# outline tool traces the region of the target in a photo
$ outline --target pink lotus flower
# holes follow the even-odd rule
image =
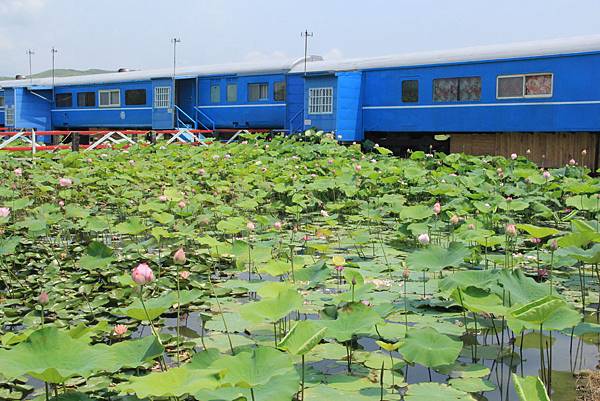
[[[182,209],[186,207],[186,202],[184,201],[180,201],[178,204],[178,206]]]
[[[250,221],[251,222],[248,222],[246,226],[249,231],[253,231],[257,228],[256,227],[254,223]]]
[[[441,204],[438,202],[436,202],[433,207],[433,210],[436,215],[440,214],[441,212]]]
[[[128,330],[126,326],[121,324],[119,324],[115,326],[113,330],[115,335],[120,337],[127,333]]]
[[[476,225],[473,223],[471,223],[467,225],[467,228],[470,230],[474,230],[476,229]]]
[[[129,160],[129,164],[133,166],[134,164],[135,166],[135,160]]]
[[[531,238],[530,240],[532,244],[537,245],[539,245],[541,243],[541,239],[539,238]]]
[[[10,208],[6,207],[2,207],[1,209],[0,207],[0,217],[5,218],[9,216],[10,214]]]
[[[306,235],[302,237],[303,241],[308,242],[306,241],[310,241],[310,239],[311,239],[309,235]]]
[[[21,168],[17,168],[13,171],[15,175],[15,176],[20,177],[22,176],[23,172]]]
[[[39,295],[38,298],[38,303],[41,305],[47,305],[49,302],[49,296],[47,292],[42,291]]]
[[[322,216],[323,217],[329,217],[329,213],[325,210],[321,210],[320,213]]]
[[[356,172],[360,172],[362,170],[362,166],[360,164],[356,164],[354,167],[354,168]]]
[[[516,160],[518,157],[519,156],[515,153],[512,153],[510,157],[511,157],[512,160]]]
[[[505,228],[505,231],[508,236],[515,237],[517,234],[517,230],[515,225],[513,224],[507,224]]]
[[[131,277],[136,284],[140,285],[144,285],[149,283],[154,280],[154,275],[152,269],[146,263],[142,263],[135,267],[132,271]]]
[[[371,305],[370,301],[366,300],[362,300],[361,303],[366,306],[370,307]]]
[[[423,245],[428,245],[430,242],[430,238],[428,234],[426,233],[424,233],[420,235],[419,234],[418,239],[419,243]]]
[[[573,166],[576,165],[576,161],[573,159],[572,158],[569,162],[569,165]]]
[[[587,150],[585,149],[583,149],[581,153],[583,155],[581,156],[586,156],[587,154]]]
[[[205,169],[204,168],[200,168],[198,171],[198,173],[200,176],[204,176],[206,173]]]
[[[273,226],[276,230],[280,230],[282,227],[282,223],[279,221],[278,221],[274,223]]]
[[[332,159],[328,159],[327,163],[331,165],[332,164],[334,163],[334,160]]]
[[[68,188],[72,186],[72,180],[69,178],[64,178],[64,177],[59,179],[59,184],[61,187]]]
[[[189,278],[190,274],[190,272],[188,271],[182,271],[180,272],[180,276],[183,280],[187,280]]]
[[[339,272],[343,271],[344,270],[344,266],[335,266],[335,270]]]
[[[552,177],[550,172],[548,171],[544,171],[543,174],[543,178],[547,180],[551,178]]]
[[[64,207],[65,206],[65,202],[62,200],[61,199],[58,203],[58,204],[60,207]]]
[[[168,199],[166,195],[161,195],[158,197],[159,201],[163,202],[167,202]]]
[[[527,155],[530,155],[531,154],[531,150],[529,149],[527,149],[526,152]]]
[[[184,250],[183,248],[179,248],[175,253],[173,256],[173,259],[174,263],[181,265],[185,264],[187,259],[186,260],[186,255]]]

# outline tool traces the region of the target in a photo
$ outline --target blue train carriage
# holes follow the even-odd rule
[[[289,71],[299,65],[304,65],[304,58],[298,60],[290,61],[232,65],[220,67],[212,67],[199,72],[198,93],[198,102],[193,111],[198,123],[205,128],[214,129],[257,129],[292,130],[289,125],[294,125],[300,130],[303,110],[302,101],[305,86],[301,77],[288,75]],[[310,56],[307,62],[321,61],[322,57]]]
[[[533,159],[541,164],[562,165],[572,158],[579,159],[583,148],[596,154],[600,129],[600,87],[592,84],[600,67],[600,36],[463,49],[452,51],[408,54],[401,56],[333,62],[310,63],[306,79],[304,128],[313,126],[337,132],[346,141],[361,141],[369,139],[403,153],[409,148],[427,150],[431,148],[447,151],[477,154],[523,154],[531,148]],[[590,166],[597,165],[595,157],[587,161]],[[291,74],[302,74],[297,68]]]

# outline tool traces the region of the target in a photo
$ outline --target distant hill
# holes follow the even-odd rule
[[[112,71],[99,69],[77,70],[73,69],[55,69],[55,77],[64,77],[86,75],[91,75],[109,73],[116,71]],[[48,70],[40,73],[33,74],[33,78],[47,78],[52,76],[52,70]],[[13,80],[15,77],[0,77],[0,80]],[[26,77],[29,79],[29,76]]]

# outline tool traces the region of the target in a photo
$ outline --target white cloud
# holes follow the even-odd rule
[[[39,13],[45,6],[48,0],[0,0],[0,16],[8,17],[23,16],[28,16]]]

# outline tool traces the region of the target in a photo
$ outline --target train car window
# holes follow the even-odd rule
[[[402,82],[402,102],[412,103],[417,102],[419,97],[418,90],[418,80],[406,80]]]
[[[439,102],[453,102],[458,101],[459,87],[459,78],[448,78],[446,79],[435,79],[433,82],[434,87],[433,96],[434,101]]]
[[[120,107],[121,102],[120,101],[120,90],[116,89],[111,90],[99,90],[99,107]]]
[[[5,99],[4,95],[0,95],[0,107],[4,107],[5,105]]]
[[[498,77],[497,84],[497,98],[518,98],[523,97],[524,91],[524,76],[508,76],[504,77]]]
[[[248,84],[248,101],[252,102],[264,100],[268,100],[268,83],[259,83],[257,84]]]
[[[80,107],[93,107],[96,105],[95,92],[81,92],[77,94],[77,106]]]
[[[171,87],[154,87],[154,108],[170,108],[170,99]]]
[[[326,114],[333,114],[333,87],[326,87],[324,88],[309,88],[309,97],[308,102],[309,110],[309,114],[317,115]]]
[[[535,75],[527,75],[525,78],[525,97],[543,97],[552,96],[553,90],[553,74],[537,74]]]
[[[237,84],[228,84],[227,87],[227,102],[237,102],[238,96],[238,88]]]
[[[147,101],[147,93],[145,89],[137,89],[133,90],[125,90],[125,105],[146,105]]]
[[[212,104],[213,103],[220,103],[221,96],[220,89],[220,85],[211,85],[210,94]]]
[[[285,101],[286,99],[286,82],[276,82],[274,85],[274,100],[277,101]]]
[[[460,78],[459,82],[458,101],[479,101],[481,98],[482,85],[480,77],[467,77],[465,78]]]
[[[55,103],[57,108],[63,108],[72,107],[72,93],[61,93],[55,95]]]

